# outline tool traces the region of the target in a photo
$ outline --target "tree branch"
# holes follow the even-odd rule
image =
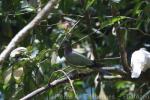
[[[30,99],[38,94],[40,94],[44,92],[44,91],[48,91],[47,90],[52,88],[60,84],[69,82],[68,78],[66,77],[64,78],[55,80],[47,85],[40,88],[34,91],[20,99],[21,100],[26,100]],[[81,79],[86,78],[86,77],[91,75],[93,73],[91,72],[87,73],[82,73],[78,74],[76,73],[70,76],[70,79],[74,80],[80,78]]]
[[[48,85],[42,87],[32,92],[20,99],[21,100],[27,100],[32,98],[33,97],[46,91],[49,89],[53,88],[61,84],[63,84],[69,82],[68,78],[66,77],[63,78],[55,80],[52,82],[48,83]],[[139,82],[150,82],[150,76],[146,75],[150,72],[145,72],[147,73],[142,74],[140,78],[136,79],[132,79],[129,75],[125,75],[123,72],[121,75],[111,76],[103,76],[102,79],[107,80],[113,80],[111,79],[116,80],[126,80],[136,82],[134,81]],[[70,74],[70,76],[69,76],[71,80],[82,79],[86,79],[87,77],[93,75],[91,74],[96,74],[94,73],[98,71],[96,70],[97,71],[93,71],[85,73],[78,73]],[[145,77],[146,76],[148,77]]]
[[[85,13],[85,18],[87,27],[87,31],[89,34],[89,36],[92,30],[91,19],[91,15],[90,11],[87,10]],[[95,43],[96,45],[95,38],[94,34],[91,34],[90,39],[91,44],[93,53],[94,55],[94,59],[99,59],[99,55],[98,57],[96,50],[96,46]]]
[[[0,64],[1,66],[4,61],[9,55],[12,50],[25,38],[25,36],[29,34],[29,31],[39,24],[42,19],[49,14],[49,13],[54,7],[58,2],[58,0],[49,0],[49,1],[45,7],[40,11],[34,19],[21,30],[20,30],[10,42],[6,48],[0,55]]]
[[[118,28],[117,26],[116,30],[117,38],[119,46],[120,55],[121,57],[121,61],[125,71],[129,73],[129,76],[131,72],[130,71],[130,66],[128,65],[127,54],[126,50],[125,49],[125,41],[123,29],[122,31],[119,26]]]

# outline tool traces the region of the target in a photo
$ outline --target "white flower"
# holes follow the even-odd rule
[[[140,75],[142,71],[146,71],[149,67],[150,69],[150,53],[148,51],[147,52],[145,48],[142,48],[132,53],[131,62],[132,71],[131,78],[138,78]]]

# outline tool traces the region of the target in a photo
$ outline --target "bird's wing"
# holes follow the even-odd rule
[[[93,63],[93,61],[87,58],[81,54],[80,54],[76,52],[72,51],[70,54],[66,55],[66,60],[71,64],[79,66],[83,66],[92,65]]]

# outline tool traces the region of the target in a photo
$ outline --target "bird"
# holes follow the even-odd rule
[[[94,61],[89,59],[83,55],[79,53],[74,51],[72,48],[71,44],[69,40],[64,40],[62,44],[62,45],[64,49],[64,56],[66,60],[69,64],[74,66],[81,67],[86,66],[90,68],[101,67],[102,67],[102,65],[97,63]]]
[[[139,78],[142,72],[144,72],[148,69],[150,68],[150,52],[149,52],[144,48],[140,48],[140,49],[133,52],[131,56],[131,68],[132,66],[131,74],[131,78]]]

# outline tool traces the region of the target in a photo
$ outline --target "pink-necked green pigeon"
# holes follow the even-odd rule
[[[64,52],[64,56],[65,56],[67,62],[72,65],[76,66],[80,66],[78,67],[83,66],[81,67],[86,66],[93,68],[92,67],[94,68],[95,67],[103,67],[101,65],[96,63],[92,60],[89,59],[83,55],[79,53],[72,50],[71,43],[67,40],[66,39],[63,43]]]

